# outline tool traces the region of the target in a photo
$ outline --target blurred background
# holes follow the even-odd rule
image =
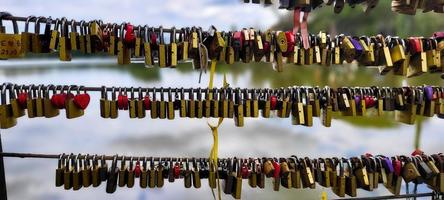
[[[316,157],[339,156],[349,157],[368,153],[389,155],[410,154],[417,146],[427,153],[443,152],[442,118],[419,118],[417,125],[406,125],[394,122],[394,116],[390,113],[378,118],[371,111],[367,117],[345,118],[336,115],[331,128],[322,127],[320,120],[315,118],[313,127],[292,126],[290,119],[246,119],[244,128],[235,128],[233,120],[225,120],[219,131],[219,157],[236,156],[240,157],[285,156],[294,155]],[[57,118],[19,119],[16,127],[1,131],[4,152],[66,153],[121,154],[143,156],[183,156],[208,157],[212,141],[212,136],[205,119],[177,119],[173,120],[129,119],[127,113],[121,112],[116,120],[99,118],[99,94],[91,93],[92,101],[83,117],[71,120],[65,119],[63,111]],[[263,30],[268,28],[291,29],[291,11],[277,10],[277,6],[265,7],[254,4],[245,4],[237,0],[194,0],[184,1],[174,0],[152,1],[132,0],[66,1],[2,0],[2,10],[20,16],[37,15],[89,20],[101,19],[105,22],[116,22],[129,21],[134,24],[173,26],[180,27],[198,25],[204,28],[214,25],[221,30],[251,27]],[[56,54],[44,55],[31,55],[24,59],[0,61],[0,81],[22,84],[77,84],[89,86],[196,87],[207,87],[208,75],[204,73],[202,83],[198,84],[199,72],[192,70],[191,63],[184,63],[173,69],[145,68],[141,62],[126,66],[117,66],[116,58],[73,55],[73,62],[61,63]],[[258,63],[227,65],[218,63],[214,86],[221,87],[224,72],[231,86],[252,88],[267,87],[285,87],[293,85],[326,86],[366,86],[443,85],[444,81],[435,73],[407,79],[391,75],[379,76],[376,68],[359,67],[353,64],[327,67],[286,65],[282,73],[274,72],[270,63]],[[199,189],[184,189],[182,180],[167,184],[161,189],[120,188],[112,195],[105,193],[104,183],[98,188],[84,188],[79,191],[68,191],[54,187],[54,172],[58,162],[54,160],[5,158],[5,164],[9,199],[16,199],[179,199],[212,199],[211,191],[206,187]],[[429,36],[436,31],[444,30],[442,15],[418,12],[416,16],[399,15],[390,11],[390,1],[380,1],[379,5],[369,14],[364,14],[359,6],[353,9],[346,7],[341,14],[334,14],[331,7],[323,7],[310,14],[309,29],[313,33],[323,30],[333,34],[340,33],[362,35],[374,35],[380,33],[403,36]],[[281,187],[281,192],[272,192],[271,181],[268,180],[265,190],[253,189],[244,181],[242,199],[320,199],[321,191],[328,191],[328,198],[336,198],[329,190],[318,187],[314,190],[288,190]],[[374,193],[358,190],[358,196],[388,195],[388,191],[381,185]],[[425,187],[420,187],[421,192],[430,191]],[[224,195],[223,199],[233,199]]]

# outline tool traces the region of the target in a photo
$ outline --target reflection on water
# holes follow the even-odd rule
[[[51,119],[18,119],[18,126],[8,130],[2,130],[4,151],[48,153],[70,152],[168,156],[184,156],[207,157],[212,141],[212,137],[204,119],[179,119],[173,120],[131,119],[122,111],[118,120],[103,119],[99,117],[98,94],[92,93],[93,100],[84,117],[66,121],[63,111],[59,117]],[[232,120],[225,120],[220,129],[220,156],[241,156],[245,157],[298,155],[315,157],[326,156],[352,156],[370,152],[374,154],[409,154],[414,148],[415,127],[394,122],[391,113],[381,117],[342,118],[336,116],[331,128],[322,127],[319,119],[315,119],[313,127],[292,126],[290,119],[246,119],[244,128],[236,128]],[[0,61],[0,80],[17,83],[68,84],[79,84],[91,86],[110,85],[121,86],[172,87],[207,87],[208,73],[202,76],[202,83],[198,84],[199,72],[192,70],[191,63],[185,63],[174,69],[145,68],[143,64],[120,66],[114,64],[115,59],[75,60],[67,64],[52,60]],[[287,65],[282,73],[274,72],[270,64],[262,63],[245,64],[241,63],[234,65],[218,64],[215,86],[220,86],[225,72],[231,87],[286,87],[291,85],[346,86],[392,86],[429,84],[444,85],[437,74],[428,74],[410,79],[393,76],[377,76],[378,70],[350,65],[328,67]],[[164,189],[144,190],[137,187],[130,189],[119,188],[114,195],[105,194],[104,183],[98,188],[89,188],[74,192],[54,187],[54,175],[56,161],[6,158],[6,170],[9,195],[11,199],[154,199],[172,199],[180,197],[186,199],[212,199],[211,193],[206,186],[199,190],[183,188],[183,181],[177,181],[173,184],[166,184]],[[264,190],[252,189],[245,183],[243,187],[242,199],[259,199],[284,198],[319,199],[322,188],[315,190],[288,190],[282,187],[279,193],[271,191],[271,181]],[[443,151],[441,144],[444,138],[440,130],[441,120],[436,118],[424,118],[422,126],[421,147],[427,153]],[[359,195],[366,196],[377,194],[359,191]],[[380,194],[389,194],[382,186],[378,190]]]

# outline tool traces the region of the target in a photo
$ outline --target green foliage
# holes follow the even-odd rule
[[[422,13],[422,10],[417,10],[417,12],[414,16],[396,13],[391,11],[391,1],[387,0],[383,0],[372,10],[368,13],[364,13],[362,8],[359,6],[352,8],[346,5],[340,14],[335,14],[333,11],[333,6],[325,6],[321,8],[318,8],[311,13],[309,19],[309,29],[311,33],[316,33],[320,31],[326,31],[332,34],[343,33],[353,35],[374,35],[380,33],[391,35],[398,35],[402,37],[413,36],[430,36],[437,31],[444,31],[444,19],[442,14],[430,12],[428,13]],[[291,30],[293,24],[292,19],[293,15],[292,11],[281,17],[278,24],[274,25],[273,28],[288,30]]]

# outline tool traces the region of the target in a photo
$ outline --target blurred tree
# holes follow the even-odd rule
[[[320,31],[326,31],[332,34],[343,33],[353,35],[374,35],[380,33],[391,35],[397,35],[402,37],[411,36],[430,36],[437,31],[444,31],[444,25],[443,14],[435,13],[431,12],[427,13],[422,13],[422,10],[417,10],[417,14],[413,16],[410,15],[400,14],[391,11],[391,1],[386,0],[378,2],[380,3],[372,10],[368,13],[364,13],[360,6],[352,8],[346,5],[340,14],[334,14],[332,6],[323,6],[322,8],[318,8],[310,14],[309,21],[309,29],[311,33],[316,33]],[[292,17],[294,13],[290,11],[282,16],[278,23],[273,26],[274,29],[278,29],[291,30],[293,25]]]

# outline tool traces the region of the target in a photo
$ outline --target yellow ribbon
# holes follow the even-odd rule
[[[220,125],[221,125],[223,121],[223,117],[220,117],[216,126],[212,126],[211,124],[207,122],[207,123],[210,128],[212,132],[213,138],[213,145],[210,152],[209,161],[213,165],[209,165],[214,169],[210,169],[216,172],[217,187],[218,197],[219,200],[221,199],[221,191],[218,170],[218,129]],[[213,88],[213,83],[216,66],[217,61],[213,58],[211,61],[210,77],[209,84],[208,88]],[[228,84],[226,80],[226,75],[224,74],[223,86],[228,88]],[[214,199],[216,199],[213,189],[211,189]],[[213,96],[212,93],[210,93],[210,98],[211,100]]]

